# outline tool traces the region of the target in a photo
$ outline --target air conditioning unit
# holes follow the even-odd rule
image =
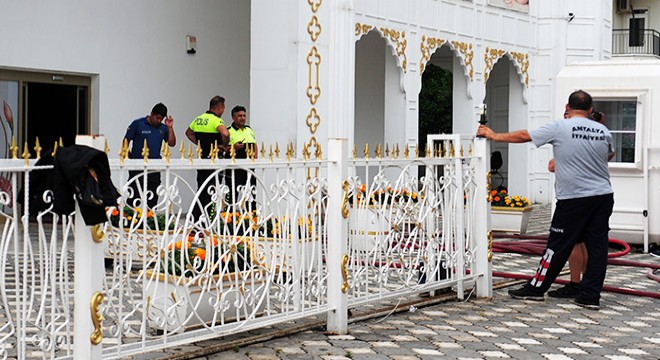
[[[632,9],[631,4],[630,5],[631,0],[615,0],[616,6],[616,10],[618,14],[627,14],[632,13]]]

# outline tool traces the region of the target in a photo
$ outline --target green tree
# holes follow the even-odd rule
[[[425,148],[426,144],[426,135],[431,134],[445,133],[447,134],[452,133],[452,94],[453,88],[452,77],[452,73],[439,67],[429,64],[422,75],[422,87],[419,96],[419,138],[421,149]]]

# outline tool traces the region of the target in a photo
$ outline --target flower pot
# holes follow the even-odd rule
[[[144,306],[148,325],[153,329],[164,331],[179,333],[191,328],[217,325],[255,317],[264,311],[267,300],[268,290],[266,274],[257,270],[249,271],[241,271],[220,275],[210,275],[198,274],[194,277],[166,275],[154,270],[150,269],[139,273],[140,277],[145,276],[142,282],[143,290]]]
[[[386,215],[386,211],[382,211],[382,209],[370,206],[366,208],[351,208],[349,212],[349,248],[354,251],[369,252],[376,248],[383,246],[384,240],[389,234],[390,225]]]
[[[497,231],[518,233],[522,234],[526,233],[533,206],[523,207],[509,207],[491,206],[491,227],[493,231]]]

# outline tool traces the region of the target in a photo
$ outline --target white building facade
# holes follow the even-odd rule
[[[324,153],[328,138],[346,138],[361,151],[366,144],[415,147],[418,142],[418,96],[422,89],[421,74],[431,64],[452,72],[452,132],[474,134],[484,103],[489,123],[497,132],[536,127],[561,117],[569,90],[557,88],[557,76],[567,64],[611,59],[614,28],[626,28],[633,11],[612,0],[550,1],[498,0],[317,0],[280,1],[250,0],[157,1],[94,3],[78,0],[66,0],[55,3],[0,0],[0,10],[6,17],[0,24],[0,92],[14,120],[0,147],[4,154],[12,137],[32,145],[38,133],[45,148],[58,136],[72,138],[75,132],[102,133],[108,138],[111,149],[118,149],[129,121],[147,114],[154,104],[164,101],[174,118],[179,143],[190,144],[183,134],[192,119],[207,109],[208,102],[216,93],[227,98],[226,124],[231,122],[229,111],[235,104],[248,107],[248,120],[261,143],[283,145],[293,143],[298,154],[304,149]],[[553,178],[546,168],[552,153],[550,146],[537,149],[532,144],[492,145],[504,155],[502,171],[508,191],[526,196],[536,203],[553,202]],[[636,6],[645,6],[646,27],[653,23],[652,1],[635,1]],[[74,95],[54,101],[65,89],[75,89]],[[58,110],[60,102],[73,102],[74,110]],[[192,55],[186,37],[195,36],[196,48]]]

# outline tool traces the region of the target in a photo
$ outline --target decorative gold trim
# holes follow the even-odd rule
[[[486,175],[487,175],[486,192],[487,190],[487,200],[490,204],[491,203],[493,198],[491,192],[491,177],[492,175],[490,171],[488,171]]]
[[[149,153],[149,149],[147,144],[147,140],[145,137],[143,144],[143,148],[141,154],[142,156],[143,154],[144,163],[146,164],[148,163]]]
[[[33,149],[35,150],[36,154],[36,159],[39,160],[41,155],[42,148],[40,145],[39,139],[40,138],[36,137],[35,147]],[[106,143],[106,148],[107,146],[107,141]],[[107,155],[107,152],[106,153]]]
[[[347,293],[348,289],[349,289],[347,265],[349,260],[349,256],[345,253],[342,257],[341,262],[341,270],[343,281],[343,283],[341,289],[342,293]]]
[[[102,243],[104,236],[105,238],[105,234],[102,230],[101,224],[96,224],[91,227],[91,233],[93,241],[97,243]]]
[[[438,38],[422,35],[422,40],[420,44],[420,48],[422,53],[422,57],[420,63],[420,75],[425,71],[426,63],[430,60],[432,51],[446,43],[446,40]]]
[[[492,262],[493,252],[492,254],[493,240],[492,231],[489,230],[487,234],[488,240],[488,249],[487,256],[488,262]]]
[[[322,31],[322,27],[316,15],[313,15],[310,21],[307,26],[307,32],[309,33],[310,37],[313,42],[316,42],[318,38]]]
[[[491,206],[491,211],[513,212],[528,212],[533,210],[533,205],[530,205],[526,207],[520,207],[500,206]]]
[[[406,56],[407,41],[405,38],[405,31],[401,31],[382,27],[380,30],[384,37],[394,43],[395,53],[399,58],[401,62],[401,66],[405,74],[407,71],[407,54]]]
[[[315,107],[311,107],[309,114],[306,117],[306,125],[309,127],[311,134],[315,134],[321,122],[321,119]],[[310,120],[314,120],[315,121],[310,121]]]
[[[25,161],[25,165],[28,166],[29,164],[30,154],[27,141],[25,141],[23,150],[22,157]]]
[[[349,212],[347,204],[348,204],[348,195],[349,185],[348,181],[344,180],[342,183],[343,194],[342,198],[341,209],[342,217],[345,219],[349,217]]]
[[[15,137],[12,137],[12,140],[10,148],[9,148],[12,154],[12,159],[17,159],[18,148]]]
[[[498,59],[502,57],[506,52],[503,50],[492,48],[487,47],[484,54],[485,65],[484,76],[484,82],[487,82],[489,75]]]
[[[366,34],[376,27],[375,26],[367,24],[357,23],[355,25],[355,36],[360,37]]]
[[[306,93],[312,105],[315,105],[319,97],[320,97],[321,91],[319,84],[319,75],[320,69],[321,57],[316,46],[312,46],[306,58],[308,66],[308,85],[306,91]]]
[[[511,57],[517,64],[524,81],[525,86],[528,86],[529,78],[528,72],[529,64],[529,55],[526,53],[510,52]]]
[[[99,306],[104,300],[104,296],[101,292],[97,291],[92,295],[90,306],[91,318],[94,326],[94,330],[90,336],[90,340],[91,344],[95,346],[100,344],[103,338],[101,326],[102,326],[101,321],[102,323],[103,317],[99,310]]]
[[[322,1],[324,0],[307,0],[307,1],[310,6],[313,13],[316,13],[322,4]]]
[[[452,41],[451,43],[455,49],[459,52],[463,60],[467,70],[467,74],[472,81],[474,74],[473,65],[473,59],[474,55],[473,46],[471,43],[467,43],[456,41]]]

